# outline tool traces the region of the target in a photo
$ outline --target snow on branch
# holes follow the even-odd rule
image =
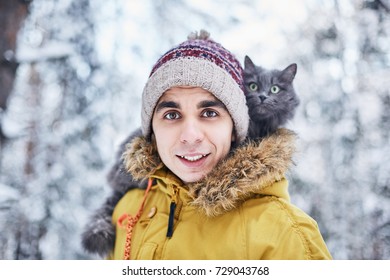
[[[39,48],[30,48],[25,45],[20,46],[17,50],[16,55],[16,59],[18,63],[29,63],[60,59],[68,57],[75,54],[73,47],[68,43],[51,41]]]

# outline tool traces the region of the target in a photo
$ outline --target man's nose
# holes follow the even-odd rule
[[[202,141],[204,137],[204,135],[203,130],[199,121],[193,119],[189,119],[184,122],[182,128],[180,136],[180,141],[183,143],[189,144],[198,143]]]

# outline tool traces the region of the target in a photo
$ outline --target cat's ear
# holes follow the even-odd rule
[[[251,71],[255,71],[255,65],[249,57],[249,56],[246,55],[244,61],[244,69],[247,70]]]
[[[297,65],[298,64],[294,63],[290,65],[283,70],[281,75],[283,79],[289,82],[292,82],[294,79],[297,72]]]

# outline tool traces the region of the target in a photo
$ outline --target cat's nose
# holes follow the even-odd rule
[[[260,95],[259,97],[262,103],[264,102],[264,101],[267,97],[264,95]]]

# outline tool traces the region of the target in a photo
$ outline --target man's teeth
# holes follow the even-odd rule
[[[198,155],[196,156],[180,156],[180,157],[189,161],[193,161],[191,162],[199,160],[207,155]]]

